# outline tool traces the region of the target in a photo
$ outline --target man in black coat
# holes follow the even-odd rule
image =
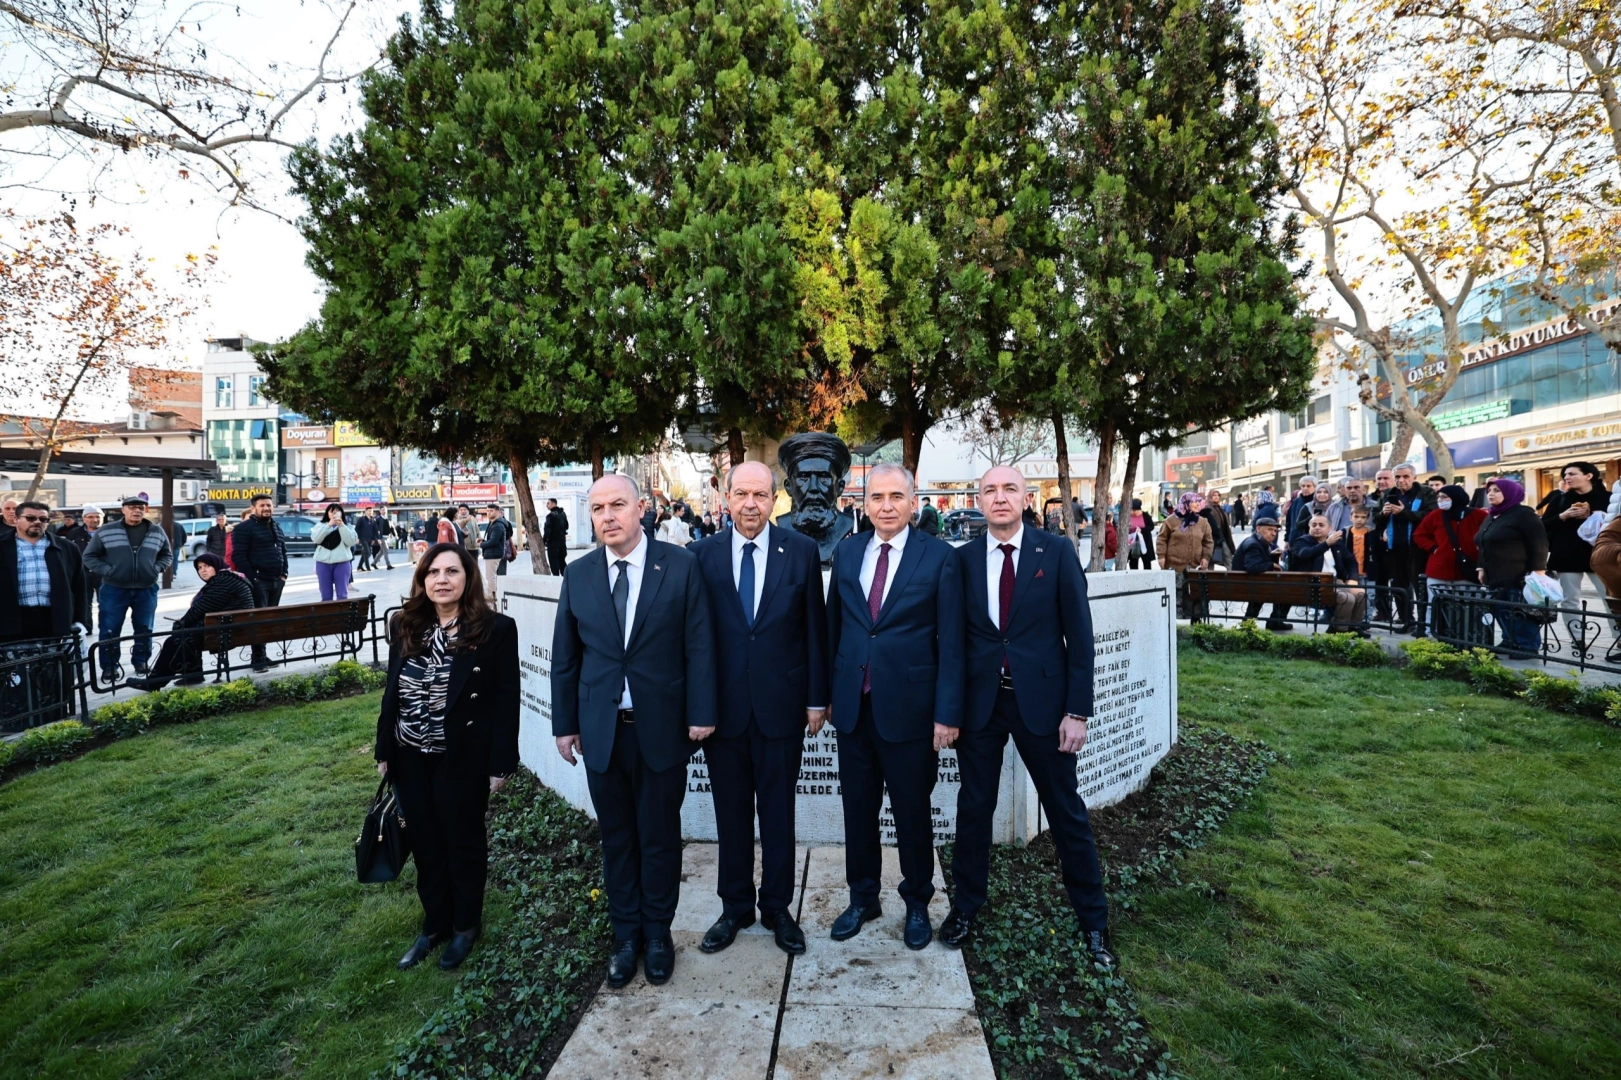
[[[687,550],[650,539],[640,528],[637,488],[627,476],[612,475],[595,482],[588,496],[593,525],[604,545],[567,567],[560,594],[552,644],[552,726],[559,754],[572,765],[583,754],[589,789],[601,828],[605,882],[616,945],[607,970],[610,986],[624,986],[633,976],[645,943],[647,981],[659,986],[673,974],[674,952],[670,929],[677,907],[681,870],[681,806],[686,792],[688,759],[715,730],[716,670],[710,603],[696,559]]]
[[[1416,472],[1411,465],[1401,465],[1394,470],[1394,486],[1383,494],[1375,512],[1374,527],[1383,534],[1384,568],[1387,573],[1398,624],[1395,632],[1423,636],[1427,613],[1427,581],[1424,574],[1426,556],[1411,541],[1414,529],[1435,506],[1435,494],[1429,487],[1416,483]],[[1417,604],[1417,622],[1414,621],[1414,600]]]
[[[879,817],[885,789],[890,796],[902,877],[899,892],[907,908],[903,939],[909,948],[924,949],[934,935],[926,907],[933,893],[934,843],[931,797],[937,777],[939,751],[955,742],[963,711],[963,587],[953,547],[908,525],[916,506],[915,483],[909,470],[888,463],[874,466],[866,478],[865,504],[875,530],[846,537],[835,550],[828,598],[829,654],[834,656],[830,719],[838,733],[838,755],[845,820],[849,906],[834,922],[830,936],[845,941],[882,914],[879,902],[881,859]]]
[[[87,636],[89,618],[86,582],[79,549],[73,543],[46,534],[51,509],[44,502],[24,501],[17,504],[17,528],[0,532],[0,641],[16,641],[69,635],[76,623]]]
[[[562,574],[566,565],[567,543],[569,524],[566,514],[555,499],[550,497],[547,501],[547,514],[542,529],[542,536],[547,563],[552,573],[558,575]]]
[[[952,947],[963,945],[987,896],[992,819],[996,808],[1005,747],[1010,736],[1035,786],[1059,854],[1065,886],[1087,948],[1094,961],[1108,968],[1115,964],[1107,942],[1107,906],[1097,851],[1085,804],[1078,791],[1077,754],[1086,742],[1093,704],[1094,648],[1085,574],[1071,544],[1023,524],[1021,510],[1027,481],[1016,469],[998,465],[981,477],[979,503],[987,518],[987,537],[955,549],[964,585],[966,620],[966,691],[961,730],[956,743],[961,782],[958,798],[952,910],[940,927],[941,942]]]
[[[372,546],[377,536],[377,523],[368,510],[359,514],[354,523],[355,534],[360,546],[359,558],[355,568],[357,573],[371,570]]]
[[[278,607],[289,571],[285,537],[279,526],[273,519],[273,503],[269,495],[258,495],[251,502],[251,515],[238,524],[232,535],[232,559],[236,569],[246,577],[254,595],[255,607]],[[264,645],[254,645],[252,651],[252,670],[267,671],[270,665]]]
[[[828,699],[826,621],[819,546],[809,537],[768,524],[776,493],[774,473],[763,463],[745,462],[729,471],[725,493],[735,528],[692,546],[711,598],[719,676],[720,711],[717,732],[704,743],[719,840],[718,889],[723,911],[701,943],[705,953],[729,947],[739,930],[755,922],[754,821],[758,809],[762,872],[758,903],[762,924],[773,931],[777,945],[790,954],[804,953],[806,941],[790,910],[795,890],[795,797],[806,727],[815,735],[825,722]]]

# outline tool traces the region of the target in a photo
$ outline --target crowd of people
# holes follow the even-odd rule
[[[1535,506],[1527,505],[1524,485],[1511,477],[1490,477],[1473,492],[1437,474],[1421,484],[1412,466],[1379,470],[1371,484],[1351,476],[1332,484],[1308,476],[1283,500],[1269,486],[1258,492],[1252,510],[1240,497],[1224,504],[1219,491],[1185,492],[1157,520],[1134,499],[1127,517],[1127,549],[1131,567],[1156,565],[1177,573],[1180,616],[1201,618],[1183,585],[1187,571],[1220,568],[1255,575],[1279,570],[1331,573],[1336,581],[1332,604],[1324,606],[1330,628],[1364,633],[1370,617],[1393,624],[1397,633],[1419,637],[1435,632],[1431,591],[1473,585],[1500,604],[1493,609],[1502,644],[1513,655],[1532,655],[1541,647],[1540,619],[1516,606],[1527,599],[1527,578],[1532,592],[1570,611],[1578,607],[1584,581],[1621,617],[1621,493],[1608,490],[1596,465],[1577,460],[1564,467],[1560,484]],[[1280,633],[1292,630],[1288,609],[1274,604],[1265,625]],[[1258,618],[1265,602],[1251,603],[1246,616]],[[1567,616],[1573,634],[1581,635],[1581,618]],[[1247,524],[1252,534],[1235,544]]]

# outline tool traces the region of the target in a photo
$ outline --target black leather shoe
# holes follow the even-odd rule
[[[150,671],[149,663],[143,662],[136,662],[133,666],[137,675],[143,677],[149,675]]]
[[[442,970],[451,970],[459,966],[466,958],[480,935],[479,928],[466,933],[456,932],[440,957],[439,966]]]
[[[415,966],[427,957],[437,945],[443,941],[446,935],[442,934],[428,935],[424,934],[419,936],[397,963],[397,967],[401,970],[406,970]]]
[[[789,955],[802,955],[806,950],[806,941],[803,932],[791,914],[785,910],[774,910],[761,912],[761,922],[764,927],[773,931],[777,946]]]
[[[715,953],[723,950],[733,943],[738,932],[754,924],[755,918],[751,912],[746,914],[737,914],[723,913],[707,931],[700,945],[701,951],[705,953]]]
[[[673,973],[674,961],[674,951],[672,942],[667,938],[653,938],[648,941],[646,949],[645,974],[647,981],[654,986],[662,985],[670,979]]]
[[[973,918],[954,905],[938,929],[938,938],[944,945],[954,948],[961,947],[969,936],[972,926]]]
[[[176,685],[184,686],[193,685],[201,685],[205,680],[205,676],[200,673],[182,675],[176,681]]]
[[[908,905],[904,929],[904,940],[907,947],[913,950],[921,950],[929,944],[933,937],[933,929],[929,919],[926,905]]]
[[[1104,932],[1092,931],[1084,934],[1086,947],[1092,959],[1095,964],[1108,970],[1116,969],[1117,963],[1116,958],[1109,948],[1107,936]]]
[[[1293,627],[1291,623],[1281,620],[1270,620],[1265,624],[1265,628],[1269,631],[1277,633],[1288,633],[1293,631]]]
[[[147,692],[153,692],[164,688],[170,681],[166,678],[148,676],[129,679],[125,685],[131,688]]]
[[[831,930],[831,936],[833,940],[841,941],[850,939],[860,932],[862,925],[880,917],[882,913],[881,906],[876,903],[866,907],[852,903],[835,921]]]
[[[634,939],[626,939],[617,943],[608,965],[607,982],[610,987],[617,989],[627,985],[637,972],[638,946]]]

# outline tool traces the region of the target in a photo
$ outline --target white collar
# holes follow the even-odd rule
[[[637,542],[636,547],[628,554],[622,557],[629,565],[639,570],[644,567],[649,546],[645,532],[639,526],[636,530]],[[604,548],[610,568],[621,558],[609,548]]]
[[[893,538],[887,541],[881,539],[875,529],[868,546],[868,551],[876,551],[881,545],[886,543],[890,545],[892,553],[898,556],[902,553],[912,527],[908,524],[901,529]]]
[[[988,530],[985,535],[988,553],[994,553],[999,551],[999,546],[1003,543],[1011,544],[1017,553],[1022,551],[1022,542],[1025,530],[1021,520],[1018,529],[1008,541],[998,541]]]
[[[771,526],[768,521],[761,531],[752,541],[747,538],[734,526],[730,531],[732,535],[732,552],[734,559],[741,557],[743,546],[748,543],[754,543],[759,551],[763,552],[768,544]]]

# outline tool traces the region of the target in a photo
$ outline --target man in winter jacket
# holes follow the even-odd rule
[[[480,552],[484,581],[484,589],[487,600],[493,605],[496,601],[496,581],[497,573],[505,562],[506,545],[512,537],[511,523],[504,518],[501,508],[492,502],[488,507],[486,522],[480,542]]]
[[[562,575],[566,560],[569,522],[565,512],[554,498],[547,500],[548,509],[542,532],[547,564],[553,574]]]
[[[261,495],[252,500],[252,512],[233,530],[233,566],[246,577],[253,592],[256,607],[278,607],[288,574],[288,564],[285,536],[273,518],[273,504],[269,495]],[[255,645],[252,652],[252,666],[254,671],[266,671],[270,665],[263,645]]]
[[[1317,494],[1317,484],[1314,478],[1308,476],[1301,480],[1298,494],[1290,500],[1281,519],[1281,528],[1285,548],[1292,546],[1296,539],[1307,536],[1311,514],[1316,512],[1313,505]]]
[[[1355,558],[1350,550],[1346,533],[1331,529],[1326,515],[1318,514],[1311,517],[1307,535],[1291,548],[1288,561],[1292,571],[1320,573],[1325,569],[1326,557],[1332,557],[1334,576],[1343,583],[1357,578]],[[1361,631],[1366,619],[1366,593],[1364,589],[1347,585],[1334,590],[1333,614],[1329,626],[1330,631]]]
[[[46,503],[31,500],[18,503],[16,528],[0,534],[0,641],[18,641],[70,635],[76,623],[83,632],[89,619],[84,577],[79,549],[71,542],[48,534],[49,507]]]
[[[161,573],[173,563],[172,547],[161,525],[146,520],[147,500],[139,495],[123,499],[121,520],[110,521],[95,531],[83,553],[85,569],[100,577],[100,662],[104,671],[113,671],[118,667],[120,647],[115,641],[121,636],[126,613],[132,620],[135,638],[131,651],[131,662],[138,675],[147,675],[152,647],[152,632]]]
[[[1234,558],[1234,570],[1253,575],[1265,574],[1278,569],[1278,561],[1282,553],[1275,549],[1280,530],[1278,520],[1273,511],[1275,504],[1261,503],[1254,520],[1252,534],[1240,544]],[[1266,625],[1267,629],[1279,632],[1291,632],[1292,626],[1285,618],[1288,609],[1280,610],[1280,605],[1274,603]],[[1256,619],[1259,615],[1264,601],[1251,601],[1246,608],[1245,619]]]
[[[1400,621],[1396,633],[1423,635],[1427,612],[1427,588],[1423,573],[1425,553],[1412,543],[1413,532],[1427,514],[1435,508],[1435,493],[1426,486],[1416,484],[1416,471],[1408,464],[1394,470],[1394,486],[1384,493],[1382,502],[1376,508],[1374,523],[1383,535],[1385,553],[1384,568],[1388,573],[1396,614]],[[1414,620],[1415,599],[1417,603],[1417,624]]]

